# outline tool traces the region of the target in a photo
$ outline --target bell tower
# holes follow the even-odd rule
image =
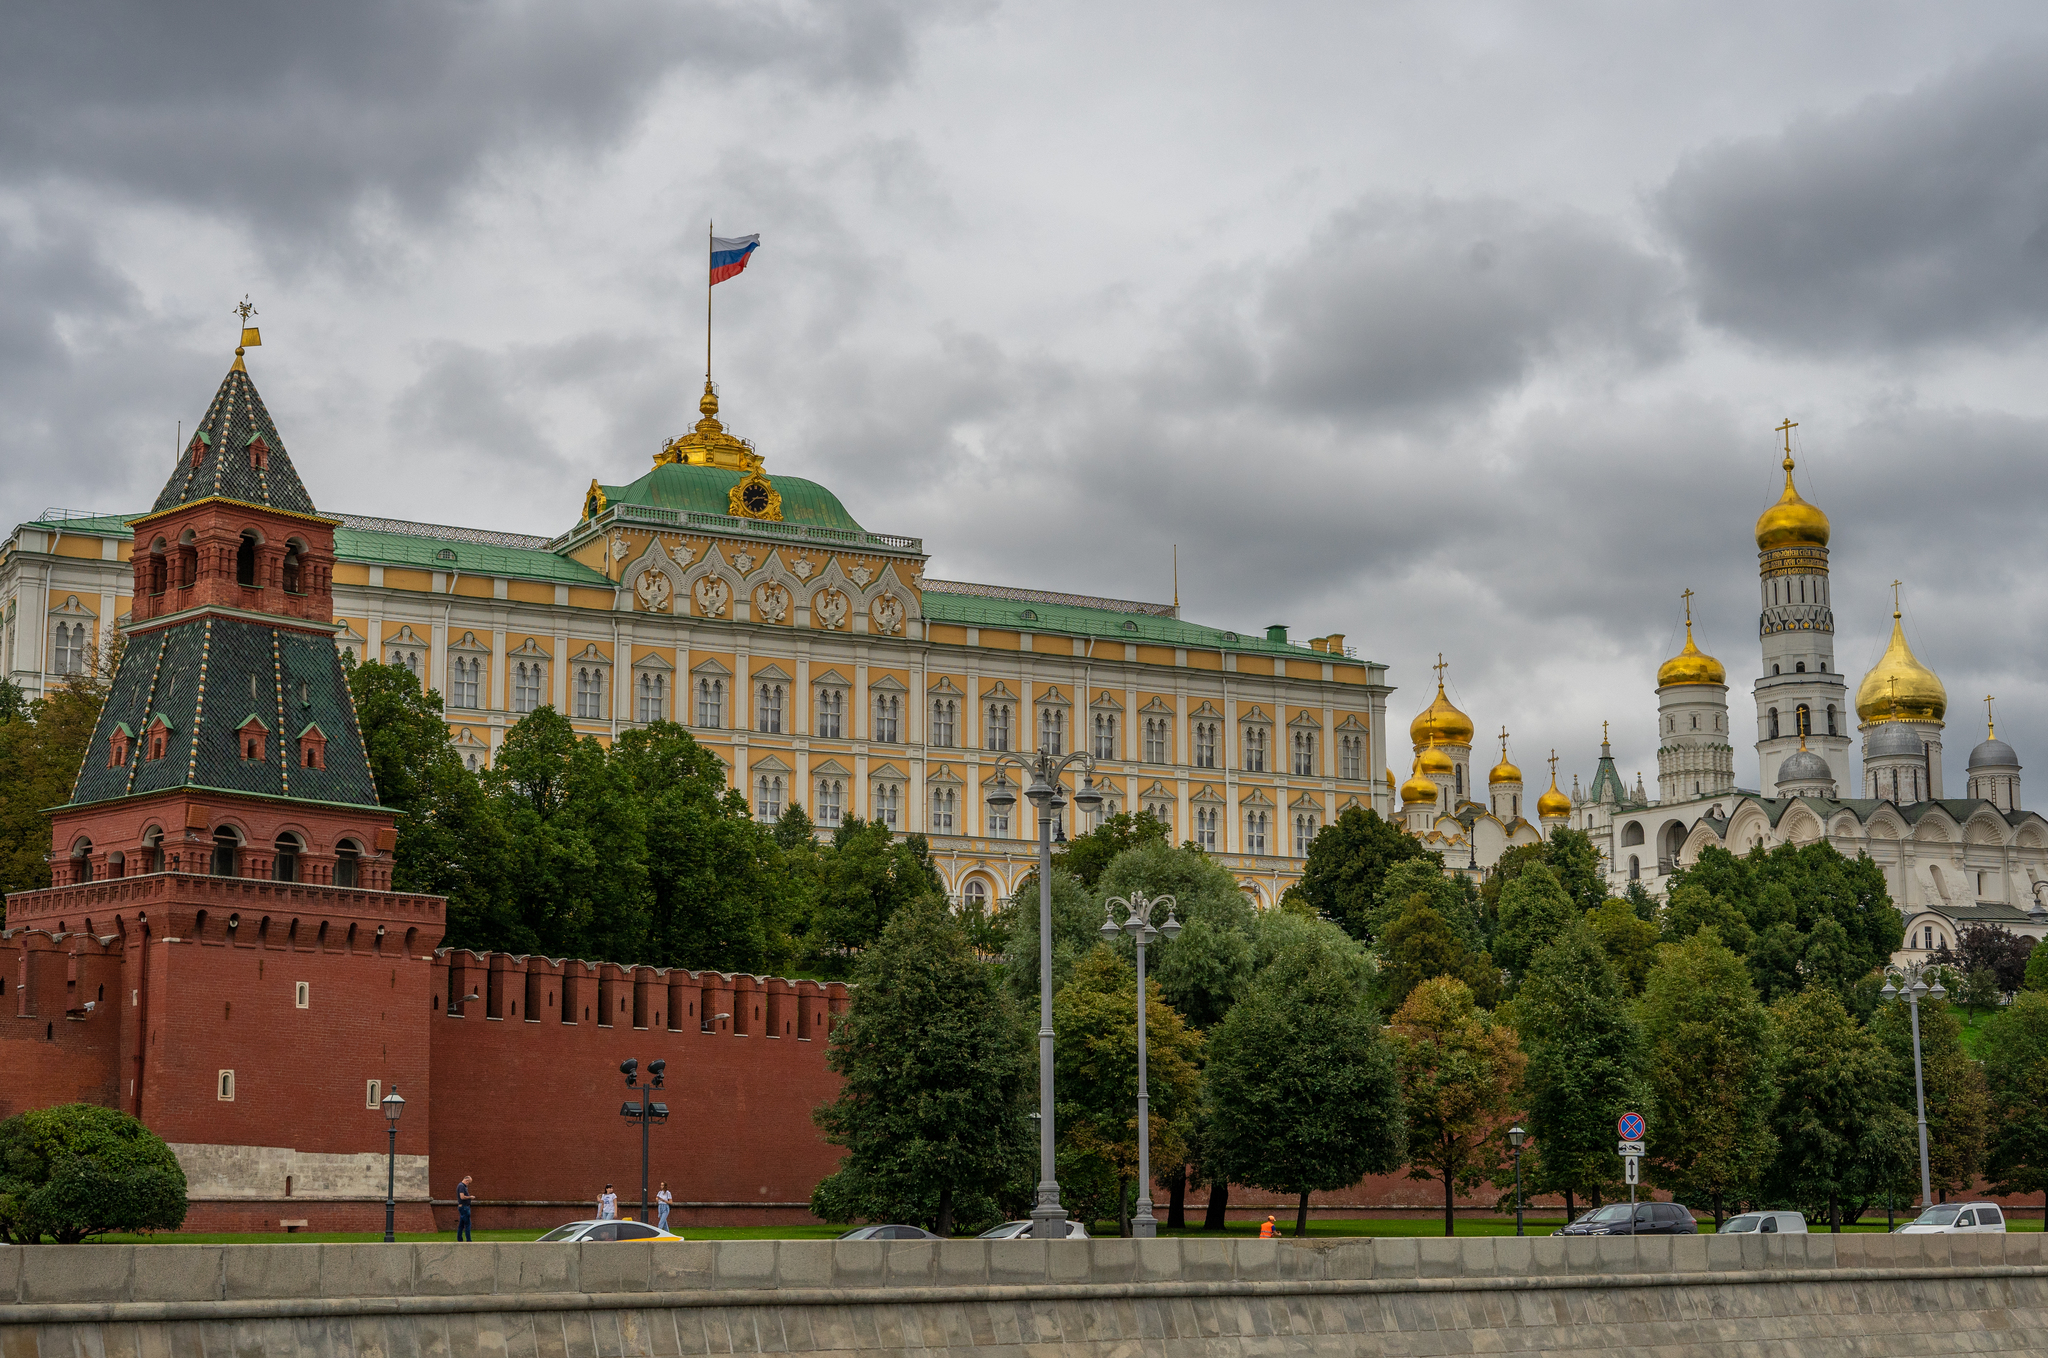
[[[1779,500],[1758,519],[1755,534],[1759,555],[1762,672],[1755,685],[1761,787],[1767,792],[1776,787],[1781,763],[1803,747],[1825,760],[1837,786],[1851,786],[1849,716],[1845,682],[1837,669],[1833,648],[1834,631],[1828,566],[1830,525],[1822,510],[1802,499],[1795,488],[1790,437],[1797,424],[1788,419],[1776,430],[1783,436],[1785,485]]]

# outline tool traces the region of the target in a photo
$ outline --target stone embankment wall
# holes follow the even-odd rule
[[[760,1241],[562,1246],[533,1244],[0,1247],[0,1353],[12,1358],[201,1353],[340,1355],[869,1353],[1130,1355],[1427,1354],[1614,1351],[1729,1355],[1901,1355],[2048,1351],[2048,1254],[2035,1235],[1464,1239],[860,1243]]]

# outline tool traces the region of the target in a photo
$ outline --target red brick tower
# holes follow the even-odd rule
[[[390,891],[395,816],[379,806],[337,646],[331,596],[334,520],[319,516],[237,351],[236,359],[150,512],[134,521],[134,598],[126,648],[71,797],[53,816],[52,888],[9,898],[6,941],[16,975],[0,1027],[0,1068],[30,1075],[0,1082],[0,1114],[80,1096],[131,1110],[177,1148],[190,1179],[195,1224],[275,1226],[310,1194],[330,1209],[360,1201],[365,1225],[381,1221],[386,1125],[374,1098],[396,1086],[407,1100],[399,1136],[401,1190],[413,1228],[425,1228],[431,957],[444,929],[443,900]]]

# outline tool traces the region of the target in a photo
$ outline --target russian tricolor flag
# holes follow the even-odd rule
[[[714,285],[736,276],[744,270],[751,255],[759,246],[760,238],[758,234],[735,238],[711,238],[709,282]]]

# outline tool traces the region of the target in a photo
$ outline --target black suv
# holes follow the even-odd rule
[[[1662,1235],[1697,1234],[1697,1225],[1689,1209],[1678,1203],[1646,1202],[1635,1204],[1633,1230],[1630,1221],[1630,1205],[1625,1203],[1611,1204],[1587,1213],[1553,1234],[1568,1236],[1593,1235]]]

